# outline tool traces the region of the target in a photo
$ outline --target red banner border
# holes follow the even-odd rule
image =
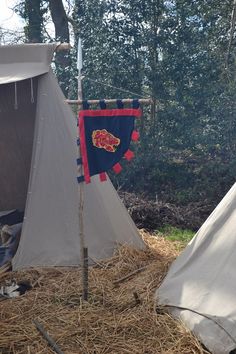
[[[83,163],[84,173],[85,183],[88,183],[87,184],[91,182],[88,161],[86,146],[85,132],[84,119],[86,117],[96,117],[107,116],[105,117],[123,116],[125,117],[130,116],[141,117],[142,112],[140,108],[136,109],[126,108],[128,109],[116,109],[88,110],[83,110],[79,112],[79,131],[80,141],[81,155]]]

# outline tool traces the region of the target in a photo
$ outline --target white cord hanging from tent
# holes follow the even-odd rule
[[[34,99],[34,91],[33,84],[33,80],[31,77],[30,81],[31,89],[31,103],[33,104],[35,102]]]
[[[17,110],[18,109],[18,105],[17,92],[17,82],[14,83],[15,88],[14,86],[15,90],[15,96],[14,99],[15,97],[14,105],[14,109]]]

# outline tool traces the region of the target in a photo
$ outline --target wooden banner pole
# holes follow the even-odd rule
[[[84,181],[79,184],[79,229],[80,249],[80,253],[82,273],[82,283],[83,289],[82,296],[82,300],[87,301],[88,299],[88,250],[85,245],[84,224]],[[82,76],[81,72],[82,68],[82,54],[81,39],[79,39],[78,46],[78,57],[77,61],[78,77],[78,100],[82,102]],[[83,175],[83,168],[81,163],[78,167],[78,176]],[[78,156],[81,157],[80,145],[78,145]],[[78,107],[78,115],[79,113],[80,107]]]

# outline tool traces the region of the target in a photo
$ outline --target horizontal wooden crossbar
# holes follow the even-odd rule
[[[139,103],[143,105],[149,105],[153,104],[153,100],[150,98],[140,98],[142,99],[138,99]],[[83,101],[81,100],[66,100],[67,103],[73,105],[82,105]],[[117,99],[104,99],[103,101],[107,104],[115,104],[117,103]],[[92,99],[94,100],[85,100],[89,103],[87,104],[95,105],[100,103],[100,100]],[[122,99],[121,101],[124,103],[132,103],[133,101],[133,99]]]
[[[58,45],[55,50],[56,52],[60,51],[64,51],[69,50],[73,47],[68,43],[62,43]]]

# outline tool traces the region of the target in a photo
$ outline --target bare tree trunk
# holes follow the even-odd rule
[[[55,37],[56,41],[69,43],[70,39],[68,20],[62,0],[49,0],[49,7],[52,19],[55,29]],[[71,65],[71,60],[69,54],[64,52],[58,52],[56,55],[55,61],[59,83],[65,95],[67,95],[68,91],[69,81],[69,72]]]

